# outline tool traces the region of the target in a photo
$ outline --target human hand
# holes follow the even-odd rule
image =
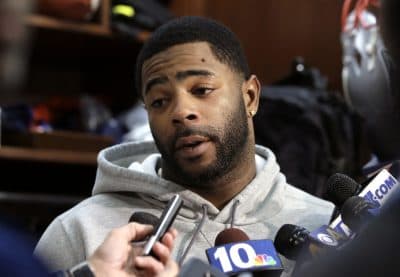
[[[176,237],[177,233],[174,229],[168,231],[162,239],[162,243],[158,242],[153,246],[153,251],[159,260],[151,256],[139,256],[142,247],[133,246],[131,242],[143,239],[150,234],[153,229],[152,225],[146,225],[135,223],[130,223],[122,227],[118,228],[111,231],[105,240],[88,260],[88,262],[96,277],[109,276],[123,277],[130,276],[143,277],[147,276],[170,277],[178,275],[178,266],[171,256],[174,241]]]
[[[149,276],[166,277],[170,277],[177,276],[179,271],[178,264],[171,258],[171,253],[175,239],[177,235],[177,231],[174,229],[170,229],[163,237],[161,241],[163,243],[156,242],[153,248],[153,251],[159,260],[157,260],[151,256],[135,256],[134,263],[136,270],[140,269],[141,273],[140,276]]]

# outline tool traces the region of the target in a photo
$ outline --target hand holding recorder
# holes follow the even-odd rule
[[[111,231],[105,240],[88,260],[88,264],[94,275],[95,276],[117,276],[162,276],[169,277],[176,276],[178,272],[178,266],[171,257],[171,253],[177,232],[173,229],[166,232],[161,241],[154,244],[153,251],[157,259],[151,256],[139,256],[141,249],[132,245],[131,241],[143,239],[151,233],[154,228],[150,225],[146,225],[135,223],[129,223],[129,224]]]

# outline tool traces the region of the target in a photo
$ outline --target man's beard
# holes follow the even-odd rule
[[[167,144],[162,144],[158,138],[153,134],[155,142],[162,156],[163,162],[163,172],[169,171],[183,183],[181,185],[190,187],[205,188],[212,186],[214,181],[223,176],[240,163],[242,154],[245,152],[245,148],[247,144],[249,131],[246,113],[242,98],[237,109],[227,116],[224,127],[220,129],[209,126],[205,127],[185,127],[177,132],[173,138]],[[173,155],[177,139],[191,135],[199,135],[207,137],[216,145],[216,159],[200,172],[196,173],[192,173],[181,167]]]

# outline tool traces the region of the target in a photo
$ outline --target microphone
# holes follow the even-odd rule
[[[150,213],[139,211],[138,212],[134,212],[129,219],[128,223],[132,222],[136,222],[136,223],[152,225],[154,229],[158,225],[159,219],[159,218],[154,215]],[[146,237],[139,241],[132,241],[131,243],[136,246],[143,246],[147,242],[150,237],[150,235],[146,236]]]
[[[134,212],[129,219],[128,223],[132,222],[136,222],[142,224],[146,224],[151,225],[154,227],[156,227],[159,221],[159,218],[150,213],[139,211],[138,212]]]
[[[355,180],[348,176],[340,173],[336,173],[328,178],[327,183],[327,190],[326,192],[328,200],[334,203],[337,207],[341,208],[345,201],[350,197],[356,195],[361,192],[362,188],[360,184],[358,184]]]
[[[278,231],[275,237],[274,244],[279,253],[291,260],[307,260],[320,255],[330,249],[334,249],[348,240],[343,236],[337,233],[326,225],[324,225],[311,232],[303,227],[291,224],[284,224]]]
[[[326,198],[335,204],[335,207],[331,217],[330,222],[340,215],[340,210],[343,204],[348,198],[357,194],[362,190],[362,187],[354,180],[350,177],[344,174],[339,173],[335,173],[328,178],[327,183]]]
[[[232,243],[233,242],[237,242],[250,240],[250,239],[247,234],[242,231],[242,230],[235,228],[229,228],[220,232],[217,236],[214,243],[215,246],[220,246],[226,244]]]
[[[278,231],[275,237],[274,244],[278,252],[287,258],[291,260],[296,260],[300,255],[305,252],[304,250],[306,246],[310,242],[309,236],[310,232],[306,229],[302,227],[290,224],[284,224]]]
[[[247,276],[259,273],[263,276],[280,276],[283,270],[282,263],[274,246],[272,240],[250,240],[248,236],[242,231],[236,228],[230,228],[224,230],[217,235],[215,242],[215,247],[206,250],[206,254],[210,264],[224,273],[228,275]]]
[[[358,196],[362,197],[368,201],[373,203],[379,208],[383,205],[396,193],[393,192],[399,191],[400,186],[398,180],[390,174],[388,170],[382,169],[372,180],[368,185],[363,188],[358,194]],[[336,232],[344,235],[348,237],[352,235],[351,231],[342,220],[340,214],[337,218],[330,223],[329,227],[336,231]]]
[[[305,267],[312,263],[313,259],[337,250],[338,247],[344,244],[347,240],[347,238],[337,233],[326,225],[324,225],[311,232],[303,227],[291,224],[284,224],[278,231],[275,237],[274,244],[279,253],[291,260],[297,261],[292,273],[294,276]]]
[[[377,213],[376,209],[379,207],[376,204],[363,198],[359,196],[353,196],[348,199],[344,202],[342,209],[342,214],[341,212],[343,222],[354,232],[359,232],[363,228],[374,218]]]

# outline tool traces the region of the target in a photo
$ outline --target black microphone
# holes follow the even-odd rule
[[[211,266],[212,266],[229,275],[242,276],[280,276],[283,270],[282,263],[274,246],[272,240],[250,240],[248,236],[242,231],[236,228],[230,228],[224,230],[218,234],[215,240],[215,247],[206,250],[207,257]]]
[[[301,259],[303,261],[321,255],[328,251],[333,250],[347,242],[348,238],[332,229],[328,226],[324,225],[310,232],[310,231],[303,227],[291,224],[284,224],[278,231],[275,237],[274,244],[279,253],[280,253],[290,260],[297,260]]]
[[[129,222],[136,222],[142,224],[146,224],[151,225],[154,227],[156,227],[159,221],[159,218],[154,215],[150,213],[139,211],[138,212],[134,212],[129,219],[128,223]]]
[[[291,260],[296,260],[302,254],[309,254],[309,252],[304,250],[310,243],[310,239],[309,237],[310,231],[302,227],[296,225],[288,224],[284,224],[278,231],[276,235],[274,240],[274,244],[278,252],[287,258]]]
[[[336,173],[328,178],[327,183],[327,190],[326,192],[328,200],[332,202],[339,208],[341,208],[345,201],[350,197],[358,194],[362,191],[362,186],[355,181],[355,180],[348,176],[340,173]]]
[[[134,212],[129,219],[128,223],[134,222],[142,224],[152,225],[154,229],[158,225],[159,219],[159,218],[154,215],[150,213],[139,211],[138,212]],[[137,246],[143,246],[149,238],[150,234],[147,236],[139,241],[134,241],[130,242]]]
[[[387,169],[384,168],[370,180],[365,184],[361,186],[357,185],[349,190],[368,201],[373,203],[378,206],[374,212],[378,213],[381,207],[394,195],[396,195],[396,192],[400,190],[400,183],[396,179]],[[352,237],[352,232],[346,225],[343,221],[340,215],[330,223],[330,228],[334,229],[335,231],[348,237]],[[350,195],[350,197],[343,197],[344,201],[355,195]],[[360,187],[362,188],[360,191]],[[352,193],[348,193],[348,195]]]
[[[279,253],[291,260],[295,260],[296,264],[293,270],[293,275],[295,275],[314,260],[314,258],[320,257],[336,250],[337,247],[344,244],[343,237],[325,225],[311,232],[304,228],[303,227],[291,224],[284,224],[278,231],[275,237],[274,244]]]
[[[367,200],[362,197],[358,196],[353,196],[346,200],[342,207],[342,211],[341,214],[343,222],[354,232],[358,232],[366,226],[375,216],[373,210],[379,208],[375,203]]]
[[[330,221],[331,222],[339,216],[341,208],[344,202],[350,197],[356,195],[361,192],[362,186],[355,181],[355,180],[348,176],[344,174],[339,173],[335,173],[328,178],[327,183],[326,198],[335,204],[335,208],[332,214]]]

